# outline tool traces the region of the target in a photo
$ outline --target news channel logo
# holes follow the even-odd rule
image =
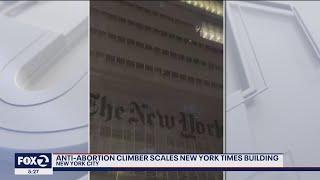
[[[15,168],[52,168],[52,154],[50,153],[15,153]]]

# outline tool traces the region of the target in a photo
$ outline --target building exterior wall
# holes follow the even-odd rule
[[[91,53],[91,120],[90,131],[91,152],[134,153],[174,152],[181,153],[185,152],[194,153],[208,152],[213,153],[222,153],[223,149],[222,94],[223,61],[222,44],[202,38],[195,28],[204,21],[212,21],[213,24],[222,28],[222,20],[179,2],[115,2],[93,1],[91,5]],[[222,179],[222,173],[191,172],[116,172],[114,173],[91,173],[91,179],[129,179],[133,178],[150,179]]]

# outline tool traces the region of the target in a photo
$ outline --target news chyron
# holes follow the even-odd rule
[[[15,153],[15,175],[51,175],[53,174],[52,161],[52,154],[50,153]]]

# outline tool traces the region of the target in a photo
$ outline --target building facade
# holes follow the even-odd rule
[[[183,2],[175,1],[92,1],[91,5],[90,24],[91,40],[90,45],[91,67],[91,103],[90,148],[92,153],[102,152],[123,153],[167,153],[223,153],[223,44],[222,1],[187,1]],[[107,173],[91,173],[91,179],[157,179],[170,180],[180,179],[201,180],[206,179],[215,180],[222,179],[222,173],[202,172],[111,172]]]

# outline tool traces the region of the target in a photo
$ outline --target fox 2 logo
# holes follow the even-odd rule
[[[15,168],[51,168],[52,166],[52,154],[50,153],[15,153]]]

